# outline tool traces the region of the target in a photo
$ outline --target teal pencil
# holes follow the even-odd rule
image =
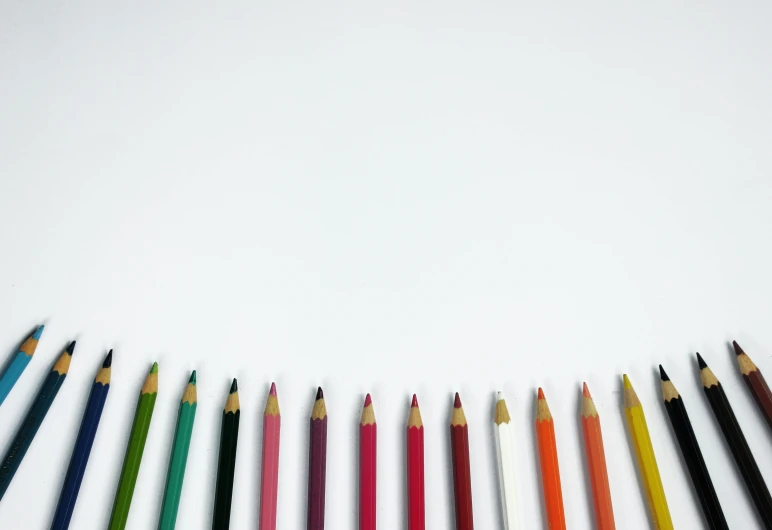
[[[22,345],[7,365],[0,376],[0,406],[2,404],[30,362],[35,351],[39,340],[44,329],[42,324]]]
[[[182,492],[183,482],[197,406],[196,377],[195,369],[191,375],[182,397],[179,410],[177,423],[167,478],[166,487],[158,526],[158,530],[174,530]]]

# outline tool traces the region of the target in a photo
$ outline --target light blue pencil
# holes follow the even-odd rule
[[[41,325],[22,345],[18,351],[7,365],[0,377],[0,406],[2,404],[30,362],[35,351],[39,340],[44,329],[44,325]]]

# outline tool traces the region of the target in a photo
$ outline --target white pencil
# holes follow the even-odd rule
[[[501,502],[502,518],[504,525],[504,530],[522,530],[521,515],[518,501],[516,476],[515,467],[516,452],[514,440],[515,433],[502,391],[498,393],[494,421],[494,428],[497,452],[498,471]]]

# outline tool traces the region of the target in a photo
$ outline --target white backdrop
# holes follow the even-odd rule
[[[699,385],[694,352],[699,350],[723,382],[767,481],[772,481],[772,440],[739,376],[727,342],[736,338],[766,374],[772,374],[772,254],[768,248],[772,213],[772,64],[769,2],[720,5],[528,6],[514,2],[283,3],[258,0],[226,2],[52,3],[7,1],[0,10],[0,362],[41,322],[47,327],[33,362],[0,410],[0,450],[4,451],[53,359],[69,339],[79,340],[69,377],[0,507],[3,530],[46,529],[50,522],[92,379],[107,349],[114,348],[113,383],[71,528],[82,530],[106,527],[139,389],[153,360],[160,363],[160,390],[129,522],[130,530],[155,528],[178,405],[190,369],[198,369],[199,403],[178,528],[209,529],[221,416],[231,377],[239,377],[242,411],[232,529],[256,528],[262,412],[271,380],[277,381],[283,417],[278,526],[286,530],[305,528],[307,425],[316,386],[324,386],[329,414],[327,529],[357,527],[357,422],[365,392],[372,392],[379,425],[379,527],[405,529],[404,430],[411,393],[418,393],[426,426],[427,528],[448,529],[453,523],[448,431],[453,391],[460,391],[470,425],[475,520],[479,529],[500,528],[492,430],[494,390],[505,389],[519,432],[519,470],[526,529],[544,527],[532,421],[536,386],[543,385],[556,422],[566,510],[572,530],[593,528],[578,414],[581,381],[588,380],[602,418],[618,527],[628,530],[650,527],[621,410],[621,373],[628,372],[645,407],[676,528],[697,528],[703,521],[661,403],[656,364],[662,362],[684,398],[732,528],[761,528]]]

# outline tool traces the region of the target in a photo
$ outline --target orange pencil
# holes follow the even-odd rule
[[[542,389],[538,388],[536,425],[545,509],[546,513],[546,529],[551,530],[566,530],[566,525],[563,502],[555,434],[553,420]]]
[[[615,524],[603,442],[599,416],[586,383],[583,384],[583,391],[582,410],[581,412],[588,472],[590,480],[593,498],[593,504],[597,530],[615,530]]]

